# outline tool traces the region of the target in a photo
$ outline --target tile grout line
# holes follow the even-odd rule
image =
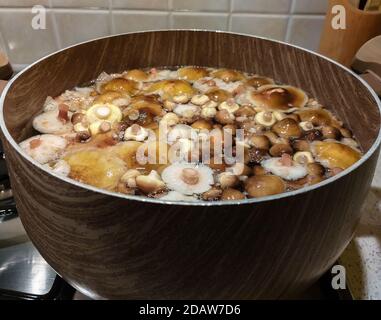
[[[230,31],[232,30],[232,18],[233,4],[233,0],[230,0],[229,3],[229,10],[228,23],[227,30]]]
[[[56,20],[56,15],[53,9],[53,5],[52,0],[49,0],[48,3],[51,13],[53,29],[53,33],[55,38],[57,48],[60,49],[62,48],[62,43],[60,33],[58,29],[57,18]]]
[[[289,10],[288,19],[287,23],[285,36],[284,41],[288,43],[290,42],[291,33],[292,17],[292,12],[294,11],[295,7],[296,0],[292,0]]]
[[[168,17],[169,21],[168,19],[168,25],[169,29],[173,29],[174,28],[174,24],[173,7],[173,0],[168,0],[168,4],[167,2],[168,8],[168,15],[169,13]]]

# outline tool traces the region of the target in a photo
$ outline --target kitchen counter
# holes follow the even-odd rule
[[[341,257],[339,263],[345,266],[348,286],[351,293],[354,299],[365,299],[363,300],[373,299],[377,300],[381,299],[381,157],[380,155],[374,179],[373,180],[371,189],[362,208],[363,214],[361,221],[358,227],[354,238]]]

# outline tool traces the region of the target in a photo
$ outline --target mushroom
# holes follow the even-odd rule
[[[257,107],[272,110],[284,111],[288,112],[296,108],[300,108],[304,107],[308,100],[307,95],[301,90],[295,87],[289,86],[280,86],[271,84],[262,86],[258,91],[253,91],[249,93],[248,99]]]
[[[301,121],[303,122],[299,122],[299,126],[305,131],[309,131],[313,129],[314,129],[314,124],[313,126],[312,122],[308,121]]]
[[[136,81],[148,81],[149,79],[149,75],[145,72],[141,70],[137,69],[133,69],[128,71],[123,75],[125,79]]]
[[[53,161],[52,163],[46,164],[44,166],[53,172],[63,176],[68,176],[70,172],[70,165],[64,160],[61,159],[57,161]]]
[[[198,67],[182,67],[184,68],[179,68],[177,71],[180,78],[190,81],[195,81],[201,78],[207,77],[209,73],[207,69],[206,68]]]
[[[174,98],[179,100],[181,96],[182,101],[189,101],[195,92],[194,88],[192,87],[190,83],[184,80],[172,79],[174,80],[164,80],[154,83],[149,87],[147,91],[151,93],[156,93],[160,95],[164,100],[174,101]]]
[[[297,151],[310,151],[310,145],[308,141],[304,140],[296,140],[292,141],[292,147]]]
[[[156,193],[165,189],[166,185],[163,181],[158,173],[154,170],[153,170],[147,175],[140,175],[135,178],[136,180],[136,184],[137,188],[146,194],[149,194]]]
[[[297,122],[293,119],[289,118],[285,118],[274,125],[272,127],[272,131],[274,131],[279,137],[288,138],[297,138],[301,137],[302,133],[302,131]]]
[[[285,184],[283,180],[277,176],[271,175],[260,175],[256,176],[252,176],[248,178],[245,182],[245,189],[249,197],[256,197],[254,198],[272,195],[281,193],[285,191]]]
[[[293,154],[293,150],[291,146],[288,144],[280,143],[276,143],[271,147],[269,151],[270,155],[275,157],[279,157],[283,154],[288,154],[292,155]]]
[[[210,100],[208,96],[204,94],[197,94],[192,97],[191,102],[192,103],[195,105],[200,106],[204,105]]]
[[[337,140],[340,138],[341,134],[339,129],[335,127],[327,125],[324,125],[321,129],[322,136],[326,139],[333,139]]]
[[[308,108],[301,110],[297,111],[296,114],[300,117],[301,121],[309,121],[315,126],[338,125],[338,121],[334,118],[330,112],[326,110],[321,108],[314,107],[312,108]]]
[[[110,103],[115,105],[119,107],[125,106],[129,104],[131,100],[129,95],[127,93],[115,91],[107,91],[96,97],[95,98],[93,102],[95,104],[103,104]]]
[[[170,127],[175,125],[179,123],[180,119],[179,118],[176,114],[172,112],[169,112],[165,114],[160,121],[160,124],[162,124]]]
[[[242,200],[246,198],[246,196],[240,191],[232,188],[228,188],[224,190],[223,190],[221,198],[221,200],[225,201],[232,200]]]
[[[127,93],[129,95],[134,95],[138,92],[139,88],[139,83],[133,80],[129,80],[124,78],[115,78],[106,83],[101,86],[101,93],[103,93],[109,91],[114,91]]]
[[[311,144],[311,149],[316,159],[326,167],[331,168],[340,168],[344,170],[352,165],[356,162],[361,158],[361,153],[349,146],[342,143],[326,140],[328,141],[316,141]]]
[[[257,123],[266,127],[270,127],[274,125],[276,123],[276,119],[273,113],[268,111],[264,111],[257,113],[255,116],[255,120]]]
[[[137,186],[136,182],[136,178],[141,175],[141,172],[139,170],[135,169],[128,169],[123,175],[120,179],[120,181],[124,183],[130,188],[136,188]]]
[[[122,175],[125,173],[126,169],[124,161],[119,158],[114,156],[111,152],[107,152],[104,150],[91,149],[93,150],[82,150],[65,155],[63,159],[68,163],[71,169],[70,170],[69,177],[93,186],[109,190],[114,190],[117,186]]]
[[[313,163],[314,161],[313,157],[311,153],[312,152],[306,151],[299,151],[294,154],[293,159],[296,162],[303,165],[309,163]]]
[[[257,134],[253,134],[247,138],[247,141],[248,145],[259,149],[268,150],[270,147],[270,140],[265,135]]]
[[[230,172],[221,172],[217,177],[217,181],[220,185],[222,189],[231,188],[236,187],[239,183],[240,181],[238,177],[232,173]]]
[[[211,73],[211,75],[212,77],[220,79],[226,82],[233,82],[243,80],[245,79],[244,75],[240,72],[235,70],[229,69],[219,69]]]
[[[73,126],[70,121],[63,121],[59,117],[59,110],[53,110],[51,111],[43,112],[43,113],[35,117],[32,122],[33,128],[41,133],[50,134],[64,134],[72,132]]]
[[[263,175],[267,174],[267,172],[263,167],[259,165],[255,165],[253,168],[253,175]]]
[[[134,112],[138,111],[138,118],[136,122],[138,124],[145,127],[148,127],[154,123],[154,117],[162,117],[165,113],[161,105],[158,101],[157,97],[153,95],[146,95],[144,96],[137,96],[133,97],[130,104],[124,111],[126,113]]]
[[[124,134],[124,140],[128,141],[129,140],[142,141],[146,140],[149,136],[149,132],[145,129],[137,124],[133,124],[133,125],[127,128]]]
[[[239,117],[241,117],[247,118],[254,117],[256,114],[256,112],[253,107],[246,105],[242,106],[233,114],[238,118]]]
[[[202,194],[201,197],[203,200],[208,201],[215,201],[219,200],[223,192],[221,188],[215,187],[213,186],[212,188]]]
[[[193,119],[200,114],[200,107],[190,104],[179,104],[174,108],[173,112],[177,114],[179,116],[189,121],[195,120]]]
[[[320,164],[316,162],[312,162],[314,163],[308,163],[307,166],[308,175],[315,176],[322,176],[324,175],[325,171],[324,167]]]
[[[221,102],[218,107],[219,110],[226,110],[230,113],[234,113],[240,108],[238,104],[234,102],[233,98],[231,101],[229,98],[229,100]]]
[[[174,163],[169,166],[163,170],[162,174],[162,178],[167,185],[169,189],[177,191],[186,195],[199,194],[203,193],[210,189],[214,182],[212,169],[207,166],[201,164],[197,165],[190,163]]]
[[[86,112],[86,119],[90,124],[96,122],[103,121],[107,121],[111,123],[120,122],[122,119],[122,113],[119,107],[109,103],[105,103],[107,104],[95,104],[89,108]]]
[[[223,125],[229,124],[233,124],[235,119],[235,116],[231,113],[226,110],[218,110],[215,116],[215,120],[219,123]]]
[[[211,119],[215,117],[217,113],[217,111],[215,107],[203,107],[201,111],[201,117],[205,119]]]
[[[297,180],[307,175],[307,170],[305,165],[302,165],[293,161],[289,155],[286,156],[290,157],[288,162],[284,161],[285,154],[281,157],[277,157],[268,159],[261,162],[262,167],[267,171],[272,173],[286,180]]]
[[[257,89],[260,87],[265,85],[274,84],[274,82],[272,79],[265,77],[258,76],[254,76],[246,80],[245,81],[244,83],[249,86],[254,87],[252,88]]]
[[[215,102],[220,103],[232,98],[232,94],[229,92],[225,90],[217,88],[215,88],[206,92],[206,94],[209,98],[211,100]]]
[[[212,122],[204,119],[201,119],[196,121],[190,126],[194,129],[201,130],[212,130],[213,127]]]
[[[197,131],[190,126],[183,124],[176,124],[170,131],[167,136],[167,140],[169,144],[173,144],[175,142],[180,138],[189,139],[193,141],[196,141],[198,137]]]
[[[33,159],[42,164],[50,162],[59,158],[65,149],[67,145],[67,140],[62,137],[50,134],[44,134],[40,135],[34,136],[25,140],[20,143],[20,148]]]

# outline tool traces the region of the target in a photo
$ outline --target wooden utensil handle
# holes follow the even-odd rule
[[[365,42],[381,33],[381,12],[371,11],[363,11],[356,8],[347,0],[329,0],[329,5],[323,30],[320,43],[319,52],[349,67],[357,51]],[[345,10],[345,29],[334,29],[332,25],[332,21],[337,14],[332,13],[332,8],[337,5],[341,5]]]

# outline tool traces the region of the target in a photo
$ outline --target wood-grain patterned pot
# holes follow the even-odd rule
[[[46,260],[66,280],[81,291],[93,297],[116,298],[279,298],[306,288],[319,278],[337,259],[350,240],[360,216],[360,208],[372,180],[380,144],[380,109],[377,98],[363,82],[348,70],[320,56],[286,44],[243,35],[201,31],[159,31],[127,34],[95,40],[65,49],[40,60],[19,74],[9,83],[2,96],[1,128],[15,195],[21,219],[30,238]],[[107,192],[51,174],[22,152],[17,143],[31,135],[31,120],[40,110],[47,95],[56,96],[66,89],[94,78],[103,71],[114,73],[131,67],[198,65],[233,68],[270,76],[281,82],[299,86],[336,113],[355,133],[366,153],[358,163],[335,177],[311,187],[291,193],[239,202],[187,203],[176,204]]]

